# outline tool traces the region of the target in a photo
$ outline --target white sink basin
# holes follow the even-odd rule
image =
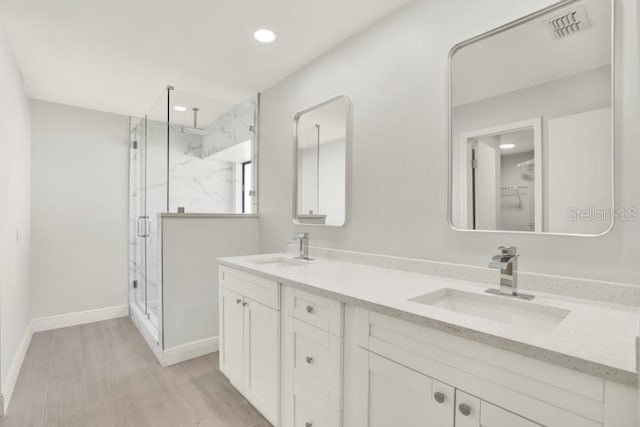
[[[312,261],[303,260],[294,258],[280,257],[276,257],[272,258],[258,258],[249,261],[259,265],[272,265],[276,267],[289,267],[307,265]]]
[[[467,315],[510,325],[517,328],[541,332],[549,332],[556,328],[571,311],[560,308],[547,306],[508,297],[487,295],[446,288],[441,290],[409,299],[411,301],[444,309]]]

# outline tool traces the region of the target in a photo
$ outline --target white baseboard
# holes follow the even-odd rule
[[[129,304],[97,309],[52,316],[36,318],[32,320],[32,326],[33,332],[38,332],[89,323],[128,316],[129,312]]]
[[[0,415],[6,414],[15,386],[33,334],[32,324],[29,324],[20,343],[6,376],[1,386],[0,403],[2,403],[2,407],[0,407]]]
[[[194,341],[168,349],[163,351],[162,364],[164,367],[169,366],[198,357],[214,352],[218,351],[219,347],[218,336],[210,338]]]

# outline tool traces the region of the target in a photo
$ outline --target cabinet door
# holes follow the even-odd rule
[[[541,425],[526,419],[515,414],[472,396],[458,390],[456,392],[456,404],[455,427],[541,427]]]
[[[452,387],[439,383],[426,376],[376,355],[369,354],[369,390],[368,427],[406,426],[419,427],[454,427],[454,405],[455,393]]]
[[[237,388],[241,388],[243,384],[243,361],[244,357],[243,347],[244,315],[243,300],[242,296],[223,287],[220,287],[219,297],[220,321],[220,351],[219,355],[220,359],[220,369]]]
[[[280,392],[279,387],[280,366],[279,361],[280,352],[279,327],[279,311],[273,309],[245,297],[244,339],[245,357],[245,377],[244,391],[247,398],[272,424],[278,425],[279,405]]]

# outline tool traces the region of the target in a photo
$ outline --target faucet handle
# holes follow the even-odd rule
[[[517,253],[517,247],[513,246],[499,246],[498,249],[499,250],[501,251],[503,255],[516,255]]]
[[[310,237],[309,236],[309,233],[305,232],[301,232],[294,235],[293,235],[289,241],[289,243],[295,243],[300,241],[301,239]]]

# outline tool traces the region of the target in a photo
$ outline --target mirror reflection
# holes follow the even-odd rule
[[[294,208],[294,221],[299,224],[341,226],[346,222],[347,155],[349,140],[350,100],[345,96],[341,96],[297,114],[295,120],[296,137],[295,142],[296,146],[295,150],[296,186]]]
[[[451,223],[455,228],[467,230],[490,230],[598,235],[607,231],[613,221],[612,114],[612,3],[600,0],[564,1],[524,20],[463,43],[453,50],[450,63],[451,83],[451,189]]]
[[[481,130],[469,132],[462,135],[466,158],[462,163],[466,165],[466,170],[461,171],[466,177],[468,188],[466,192],[468,211],[465,217],[468,221],[466,227],[471,229],[529,231],[541,231],[541,213],[535,209],[541,206],[541,187],[536,185],[536,164],[536,159],[540,153],[541,140],[540,135],[541,123],[538,119]],[[538,158],[538,167],[542,161]]]

